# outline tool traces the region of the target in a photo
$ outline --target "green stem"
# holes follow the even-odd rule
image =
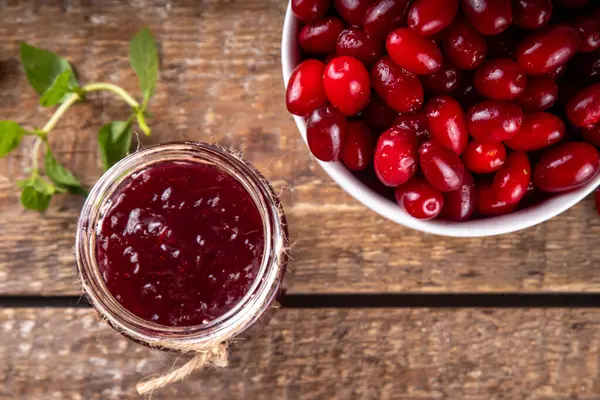
[[[84,94],[90,92],[104,90],[113,92],[119,96],[129,105],[133,108],[135,113],[139,113],[139,103],[134,99],[123,89],[115,85],[108,83],[94,83],[83,86],[81,89],[80,93],[71,93],[55,112],[51,118],[40,131],[41,135],[37,137],[32,149],[32,166],[33,174],[36,174],[39,169],[39,162],[38,164],[39,155],[42,145],[47,139],[48,134],[56,125],[60,119],[73,104],[82,99]]]
[[[124,90],[118,86],[108,83],[94,83],[92,84],[86,85],[82,87],[83,92],[90,92],[94,91],[105,90],[110,91],[118,95],[128,104],[135,109],[139,109],[139,103],[134,99]]]

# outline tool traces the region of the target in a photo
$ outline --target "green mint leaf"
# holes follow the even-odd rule
[[[25,130],[17,123],[13,121],[0,121],[0,158],[6,155],[19,146],[20,143],[23,136],[29,133],[29,132]]]
[[[45,107],[53,106],[61,102],[61,101],[69,92],[70,80],[72,76],[72,72],[70,69],[64,71],[57,76],[54,80],[50,87],[45,91],[40,99],[40,104]]]
[[[45,174],[60,188],[64,189],[73,194],[86,196],[87,192],[83,187],[78,179],[68,170],[61,164],[56,159],[53,155],[51,149],[48,147],[44,157],[44,162]]]
[[[140,87],[144,95],[144,109],[154,92],[157,84],[159,63],[156,43],[149,28],[143,28],[132,40],[130,44],[129,55],[131,65],[138,77]]]
[[[131,147],[132,137],[132,128],[131,123],[120,121],[115,121],[101,127],[98,137],[102,161],[105,170],[107,170],[113,165],[123,158],[128,155]]]
[[[21,193],[21,203],[25,208],[41,212],[44,212],[48,208],[52,195],[50,195],[39,192],[32,187],[24,187]]]
[[[21,197],[21,202],[25,208],[42,212],[46,210],[50,202],[52,196],[59,191],[56,187],[40,177],[36,173],[29,178],[24,180],[17,181],[18,186],[22,188]]]
[[[65,59],[54,53],[28,45],[27,43],[21,43],[20,48],[20,56],[28,80],[31,85],[38,94],[42,95],[50,88],[57,77],[66,70],[72,71],[71,67]],[[68,82],[73,86],[77,86],[77,81],[72,73]]]

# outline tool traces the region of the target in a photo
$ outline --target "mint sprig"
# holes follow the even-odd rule
[[[98,91],[110,91],[126,102],[131,108],[131,117],[126,121],[116,121],[103,125],[98,132],[98,140],[103,167],[106,170],[128,154],[131,148],[133,132],[133,121],[148,136],[151,132],[145,118],[152,116],[147,107],[157,87],[159,62],[156,42],[148,28],[143,28],[131,41],[129,50],[130,62],[138,78],[142,96],[141,104],[133,97],[119,86],[108,83],[95,83],[80,85],[71,66],[67,60],[52,52],[32,46],[26,43],[20,44],[20,56],[28,82],[40,96],[40,105],[47,107],[59,105],[50,120],[40,129],[27,130],[14,121],[0,121],[0,157],[6,156],[20,145],[22,138],[27,135],[37,136],[32,150],[31,173],[29,178],[16,182],[21,189],[21,202],[25,208],[44,212],[55,194],[66,192],[86,196],[87,192],[75,175],[56,159],[48,143],[48,135],[71,106],[84,100],[87,93]],[[43,176],[39,164],[39,159],[44,148]]]

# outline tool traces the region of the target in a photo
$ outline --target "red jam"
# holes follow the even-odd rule
[[[96,257],[100,271],[109,291],[124,308],[145,320],[168,326],[191,326],[204,324],[221,316],[233,308],[248,292],[258,273],[263,256],[264,238],[261,215],[250,195],[236,179],[214,166],[192,162],[166,161],[155,164],[125,179],[111,197],[112,205],[99,223],[96,248]]]

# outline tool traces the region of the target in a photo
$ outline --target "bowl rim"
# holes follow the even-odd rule
[[[420,220],[412,217],[394,202],[382,196],[366,186],[339,162],[328,163],[316,160],[324,171],[345,191],[361,203],[385,218],[402,225],[422,232],[451,237],[484,237],[511,233],[531,227],[546,221],[569,209],[584,198],[600,185],[600,174],[585,185],[575,190],[557,195],[537,205],[502,216],[459,222],[438,219],[428,220]],[[289,78],[299,61],[299,54],[296,37],[299,23],[292,11],[290,0],[286,11],[282,34],[281,51],[281,57],[284,85],[286,89]],[[302,117],[293,116],[294,120],[303,139],[306,144],[306,122]]]

